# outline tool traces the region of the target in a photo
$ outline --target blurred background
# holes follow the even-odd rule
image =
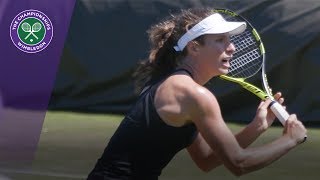
[[[308,142],[270,166],[264,169],[242,177],[240,179],[301,179],[312,180],[319,179],[319,161],[320,131],[316,128],[320,123],[320,101],[319,88],[320,62],[318,58],[320,54],[320,0],[174,0],[77,0],[74,7],[60,62],[42,61],[39,67],[58,65],[57,69],[50,69],[50,73],[56,74],[54,84],[48,81],[30,84],[26,81],[19,82],[7,80],[14,77],[0,76],[0,120],[7,119],[7,121],[0,121],[0,142],[6,141],[14,146],[14,151],[6,146],[0,146],[0,160],[5,159],[2,151],[22,154],[28,152],[28,157],[33,159],[32,163],[22,167],[0,161],[0,179],[37,180],[61,180],[84,179],[93,167],[126,112],[136,100],[137,96],[134,92],[134,82],[131,75],[140,60],[148,58],[149,46],[146,30],[153,24],[172,13],[178,12],[182,8],[208,6],[214,8],[227,8],[239,13],[250,21],[260,33],[266,49],[268,81],[274,92],[279,91],[283,92],[288,111],[296,113],[308,126]],[[218,79],[212,79],[206,86],[216,95],[220,103],[225,119],[232,131],[236,132],[242,129],[244,124],[250,121],[260,100],[238,86]],[[223,166],[212,172],[205,174],[196,167],[184,149],[172,161],[164,170],[160,179],[172,180],[185,179],[239,179],[231,175]],[[59,8],[62,12],[53,12],[48,0],[31,0],[19,1],[14,2],[32,7],[39,4],[51,14],[51,20],[58,25],[67,25],[68,9],[73,6],[73,1],[55,1],[55,8]],[[253,146],[268,142],[280,136],[282,132],[282,126],[275,126],[265,133]],[[12,71],[22,71],[26,58],[9,59],[15,68],[0,67],[0,71],[8,74]],[[14,6],[11,0],[0,0],[0,23],[7,21],[4,17],[11,13],[8,9]],[[39,79],[38,70],[43,77],[48,68],[39,68],[26,71],[31,73],[30,78]],[[8,45],[1,40],[11,41],[5,33],[0,35],[0,53]],[[52,89],[51,97],[46,110],[47,93],[43,87]],[[17,119],[18,124],[5,124],[11,121],[8,117]],[[32,125],[28,120],[38,117],[39,121]],[[33,133],[31,140],[25,141],[28,133]],[[47,60],[43,53],[38,53],[37,57]],[[20,141],[8,138],[8,134],[15,136]],[[15,160],[21,165],[21,158],[15,155]],[[59,55],[59,50],[49,50],[54,54]],[[27,148],[31,141],[33,143],[31,148]],[[0,27],[5,32],[7,27]],[[55,32],[64,31],[57,28]],[[55,43],[51,47],[58,47]]]
[[[269,82],[274,92],[279,91],[283,92],[289,112],[297,112],[303,121],[316,123],[320,114],[320,96],[317,92],[320,86],[317,82],[319,78],[320,59],[318,60],[320,53],[320,26],[318,25],[320,17],[320,0],[243,0],[239,1],[231,0],[203,0],[199,1],[189,0],[77,0],[75,6],[69,30],[49,106],[50,110],[69,110],[112,113],[125,113],[136,98],[133,89],[133,80],[131,75],[138,61],[145,59],[148,55],[149,48],[146,30],[152,25],[171,13],[177,12],[182,8],[199,7],[203,6],[228,8],[239,13],[250,21],[260,33],[266,47],[267,61],[267,71]],[[226,121],[250,121],[259,100],[236,85],[214,79],[207,85],[219,98]]]

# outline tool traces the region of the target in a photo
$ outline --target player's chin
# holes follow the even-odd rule
[[[220,74],[218,75],[224,75],[228,74],[229,70],[229,68],[220,68],[219,71]]]

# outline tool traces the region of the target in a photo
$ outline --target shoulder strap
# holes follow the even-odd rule
[[[172,73],[182,71],[184,71],[188,73],[191,77],[192,78],[193,78],[192,73],[188,70],[183,68],[179,68],[177,69]]]

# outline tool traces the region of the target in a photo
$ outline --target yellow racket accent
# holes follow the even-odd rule
[[[268,98],[268,96],[264,91],[257,87],[247,82],[246,83],[244,78],[235,78],[224,75],[220,75],[219,77],[225,80],[231,81],[237,83],[247,90],[259,97],[260,99],[264,100]]]
[[[255,30],[253,27],[252,32],[257,41],[260,41],[260,37],[256,30],[256,28]]]
[[[265,49],[263,44],[261,43],[259,47],[262,54],[265,54]]]

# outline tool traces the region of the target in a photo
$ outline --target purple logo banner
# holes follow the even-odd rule
[[[49,18],[43,12],[36,10],[31,9],[29,10],[25,10],[19,13],[12,21],[10,28],[10,36],[13,43],[17,48],[24,52],[29,53],[36,53],[41,51],[45,49],[50,43],[52,39],[53,35],[53,26]]]
[[[42,128],[43,122],[53,87],[56,74],[62,52],[74,6],[76,0],[0,0],[0,104],[0,160],[1,164],[8,162],[32,162],[36,151]]]

